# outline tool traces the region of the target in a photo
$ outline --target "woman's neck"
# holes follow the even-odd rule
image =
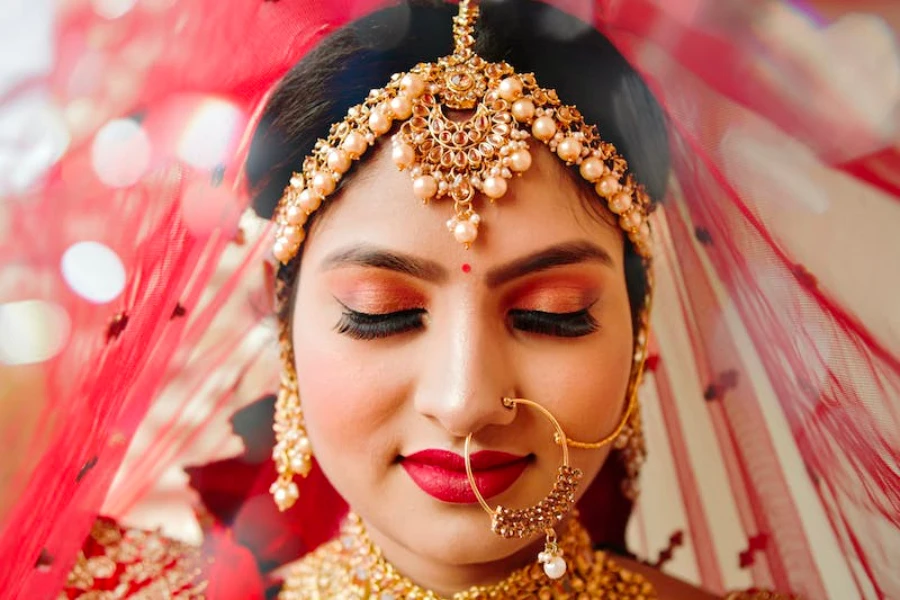
[[[401,574],[418,585],[443,597],[452,597],[454,593],[464,591],[476,586],[490,586],[502,581],[516,570],[536,562],[537,556],[543,547],[543,540],[539,538],[514,554],[498,560],[484,563],[454,565],[432,559],[413,548],[409,548],[384,535],[378,530],[367,525],[365,531],[370,540],[381,552],[384,558]],[[559,529],[564,530],[567,525],[563,524]]]

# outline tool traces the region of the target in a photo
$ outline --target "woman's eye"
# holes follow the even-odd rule
[[[589,335],[599,329],[599,322],[592,316],[589,307],[578,311],[566,313],[558,313],[528,310],[510,310],[509,317],[512,327],[521,331],[543,335],[571,338]]]
[[[425,309],[412,309],[380,314],[363,313],[344,307],[344,311],[336,327],[337,332],[361,340],[369,340],[382,338],[403,333],[421,328],[424,324]]]

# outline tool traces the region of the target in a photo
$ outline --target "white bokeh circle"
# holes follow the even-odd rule
[[[71,245],[62,256],[61,267],[64,280],[75,293],[92,302],[100,304],[112,301],[120,295],[125,286],[126,274],[125,268],[119,256],[110,248],[98,242],[92,241],[84,241]]]
[[[27,300],[0,304],[0,364],[11,365],[21,365],[39,363],[53,358],[67,343],[71,329],[70,320],[65,310],[57,304],[40,300]]]
[[[100,180],[109,187],[125,187],[135,184],[147,170],[151,157],[151,146],[149,138],[139,123],[131,119],[115,119],[105,124],[95,135],[91,150],[91,160],[93,169]]]
[[[179,138],[176,154],[187,163],[199,169],[212,169],[219,165],[227,162],[234,140],[243,126],[244,117],[242,111],[234,104],[218,98],[210,98],[203,100],[194,111]]]

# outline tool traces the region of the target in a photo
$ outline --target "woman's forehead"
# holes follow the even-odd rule
[[[305,261],[315,261],[347,244],[367,244],[444,261],[505,261],[550,246],[566,243],[589,241],[604,248],[618,263],[623,251],[622,233],[615,224],[603,218],[605,209],[589,190],[582,190],[563,164],[539,143],[531,149],[534,158],[532,166],[524,175],[511,181],[506,196],[493,202],[483,197],[476,198],[476,208],[483,218],[478,239],[467,249],[456,241],[445,224],[454,214],[452,201],[440,200],[425,204],[414,195],[409,175],[398,170],[391,160],[389,147],[381,145],[359,165],[341,192],[327,202],[333,202],[312,227],[304,249]]]

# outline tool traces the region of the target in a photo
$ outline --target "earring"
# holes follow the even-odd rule
[[[270,486],[270,491],[279,510],[284,511],[293,506],[299,496],[299,488],[293,480],[295,474],[305,478],[310,472],[312,465],[312,449],[307,434],[299,397],[296,372],[293,359],[293,353],[287,333],[283,332],[281,337],[282,355],[282,373],[280,386],[275,406],[274,429],[276,440],[272,455],[279,478]]]
[[[575,500],[575,493],[582,476],[581,470],[570,466],[566,436],[559,422],[546,408],[530,400],[505,398],[501,401],[506,408],[511,409],[520,404],[532,407],[542,413],[555,426],[557,439],[561,440],[563,458],[551,492],[536,505],[522,509],[511,509],[500,506],[491,508],[478,489],[471,465],[470,453],[471,433],[466,437],[464,451],[465,466],[469,483],[480,505],[491,517],[491,528],[493,532],[505,538],[524,538],[543,532],[546,537],[545,548],[538,556],[538,562],[543,565],[544,573],[552,579],[559,579],[565,574],[567,567],[562,551],[558,546],[554,527],[559,524],[570,511]]]
[[[637,501],[640,491],[640,485],[639,478],[641,469],[646,459],[647,453],[641,418],[640,407],[637,403],[629,417],[627,423],[615,441],[613,446],[618,452],[626,472],[626,476],[621,485],[622,492],[625,497],[633,502]]]

